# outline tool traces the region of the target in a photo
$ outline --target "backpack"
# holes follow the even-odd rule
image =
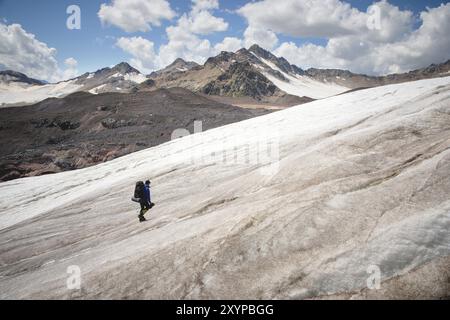
[[[132,201],[139,202],[140,199],[144,197],[144,184],[142,181],[138,181],[140,182],[137,182],[135,187],[134,196],[132,199]]]

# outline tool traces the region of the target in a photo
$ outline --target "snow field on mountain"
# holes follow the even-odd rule
[[[265,59],[254,54],[257,58],[272,69],[282,74],[288,81],[284,81],[278,78],[266,71],[262,73],[281,90],[289,94],[301,97],[309,97],[315,99],[321,99],[333,96],[350,90],[351,89],[332,83],[325,83],[318,81],[306,76],[288,74],[280,69],[273,63]]]
[[[28,85],[12,83],[8,85],[4,84],[0,84],[0,106],[3,104],[7,105],[20,103],[27,104],[35,103],[51,97],[59,98],[74,92],[80,89],[83,85],[78,85],[72,81],[66,81],[55,84],[49,84],[40,86],[38,85]]]

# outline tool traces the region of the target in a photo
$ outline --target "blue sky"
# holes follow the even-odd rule
[[[178,15],[170,20],[161,19],[161,26],[152,25],[152,30],[145,32],[127,32],[114,25],[103,25],[98,16],[101,4],[111,4],[110,0],[87,0],[83,1],[65,0],[0,0],[0,17],[5,25],[20,24],[26,32],[35,35],[36,39],[57,50],[55,58],[62,69],[66,58],[73,57],[78,62],[77,69],[78,73],[91,71],[123,61],[128,61],[133,57],[137,60],[142,59],[138,54],[119,48],[116,44],[117,39],[121,37],[141,37],[153,43],[157,54],[158,48],[163,44],[167,44],[168,40],[166,30],[167,26],[175,25],[180,16],[184,13],[189,13],[192,5],[190,1],[174,0],[170,1],[170,6]],[[245,31],[250,23],[246,17],[236,13],[236,10],[246,5],[249,1],[242,0],[220,1],[220,8],[209,11],[216,17],[222,18],[228,25],[227,30],[199,36],[198,38],[208,40],[212,46],[220,42],[227,36],[243,40]],[[306,44],[311,43],[320,48],[326,46],[331,37],[315,36],[300,37],[284,32],[275,32],[278,40],[276,47],[269,48],[277,53],[284,52],[292,54],[283,44],[293,43],[299,51]],[[418,15],[428,7],[432,8],[439,7],[443,1],[435,0],[388,0],[389,4],[400,9],[400,11],[411,10],[414,14],[414,28],[416,29],[422,25]],[[81,30],[70,30],[66,28],[66,7],[75,4],[81,7]],[[367,8],[374,3],[370,0],[344,1],[362,12],[366,12]],[[143,65],[150,65],[149,61],[142,61]],[[9,67],[3,64],[3,68]],[[300,60],[295,62],[304,62]]]
[[[162,27],[155,27],[149,32],[144,32],[127,33],[115,27],[107,26],[102,26],[97,14],[101,4],[110,2],[103,0],[86,0],[82,1],[64,0],[0,0],[0,18],[6,19],[8,24],[13,23],[21,24],[25,30],[36,35],[37,39],[46,43],[51,47],[56,48],[58,52],[57,58],[61,64],[67,57],[75,57],[79,63],[81,72],[96,70],[97,68],[107,66],[128,60],[129,56],[124,52],[115,46],[115,38],[122,36],[132,36],[139,35],[154,41],[158,46],[166,40],[165,28],[173,23],[173,21],[163,21]],[[228,13],[225,9],[233,10],[243,5],[246,1],[237,0],[235,1],[222,1],[218,13],[230,23],[230,30],[208,38],[219,41],[225,36],[242,34],[245,28],[245,20],[237,14]],[[66,7],[75,3],[81,7],[82,26],[80,30],[67,30],[66,25]],[[185,0],[170,1],[173,9],[180,13],[189,11],[190,2]]]

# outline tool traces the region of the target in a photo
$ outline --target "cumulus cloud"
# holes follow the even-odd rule
[[[219,8],[219,1],[217,0],[192,0],[193,5],[192,7],[192,11],[194,14],[199,12],[201,11],[217,9]]]
[[[367,33],[376,40],[385,41],[396,40],[407,32],[411,31],[413,20],[413,13],[409,11],[400,11],[398,7],[393,6],[384,0],[369,6],[367,12],[362,12],[345,2],[338,0],[287,0],[283,1],[273,0],[265,0],[248,4],[239,9],[238,13],[246,18],[250,28],[261,30],[272,30],[273,32],[294,37],[315,37],[332,38]],[[371,26],[370,21],[375,22]]]
[[[385,0],[377,2],[368,7],[367,11],[364,15],[364,20],[365,25],[357,27],[358,34],[363,35],[372,42],[382,42],[380,43],[399,41],[405,38],[406,35],[410,34],[413,30],[414,18],[414,13],[408,10],[402,11],[397,7],[390,4]],[[375,26],[371,24],[371,21],[375,22]]]
[[[208,56],[211,50],[211,43],[206,39],[202,39],[192,32],[190,30],[188,21],[183,16],[176,26],[169,26],[166,31],[169,40],[167,44],[162,45],[159,52],[160,64],[161,66],[165,66],[171,63],[177,58],[182,58],[186,60],[202,63]]]
[[[422,26],[414,31],[415,18],[412,12],[400,9],[385,0],[374,3],[364,12],[354,8],[350,4],[337,0],[263,0],[250,3],[239,9],[238,13],[247,18],[248,26],[243,37],[247,46],[254,42],[271,49],[277,44],[277,36],[281,34],[299,39],[307,37],[324,38],[328,42],[324,46],[307,43],[299,46],[293,42],[280,43],[274,51],[276,55],[282,56],[303,68],[313,67],[324,68],[345,68],[357,72],[373,74],[383,74],[408,71],[435,62],[442,62],[449,58],[450,47],[448,34],[450,30],[450,3],[422,12],[420,16]]]
[[[152,26],[160,26],[162,20],[170,20],[176,16],[175,12],[171,9],[170,4],[167,0],[113,0],[111,4],[102,4],[98,13],[99,18],[103,24],[116,26],[127,32],[150,31]]]
[[[178,21],[177,26],[172,26],[171,29],[172,33],[176,32],[175,28],[182,28],[179,33],[190,33],[198,35],[207,35],[212,33],[226,31],[228,28],[228,23],[223,18],[214,16],[211,11],[219,8],[219,4],[218,0],[192,0],[192,4],[191,11],[182,15]]]
[[[450,58],[450,36],[450,3],[435,8],[429,9],[421,13],[420,18],[422,23],[419,29],[411,33],[400,41],[375,46],[374,50],[371,56],[374,62],[374,71],[377,73],[387,73],[405,71],[422,67],[434,63],[444,62]]]
[[[264,48],[268,50],[272,50],[278,42],[278,38],[276,34],[272,31],[268,29],[253,26],[249,26],[244,33],[244,42],[246,47],[252,46],[253,44],[257,44]]]
[[[78,64],[77,60],[72,57],[68,58],[64,61],[64,62],[66,66],[72,68],[76,68]]]
[[[209,11],[200,11],[188,18],[190,31],[195,34],[205,35],[210,34],[216,32],[226,31],[228,28],[228,23],[225,22],[223,18],[216,17],[212,15]]]
[[[3,69],[10,69],[25,73],[30,76],[45,79],[51,79],[58,69],[58,64],[55,58],[56,53],[56,49],[50,48],[44,43],[37,40],[33,34],[28,33],[18,24],[7,25],[0,23],[0,67]]]
[[[320,68],[346,68],[347,66],[346,60],[338,58],[329,53],[326,47],[321,46],[312,44],[306,44],[301,46],[297,46],[294,42],[284,42],[273,52],[277,55],[286,58],[289,62],[305,68],[315,67]]]
[[[236,11],[246,19],[248,24],[241,37],[225,37],[221,42],[213,44],[203,36],[213,33],[227,30],[229,24],[222,18],[214,15],[214,11],[219,9],[219,0],[193,0],[190,11],[181,15],[175,24],[166,28],[168,41],[155,50],[152,42],[148,40],[146,45],[152,48],[150,54],[143,54],[138,50],[134,50],[132,43],[145,41],[143,39],[117,44],[132,56],[132,62],[135,67],[144,70],[152,70],[164,67],[179,57],[202,63],[209,57],[223,51],[235,51],[243,47],[248,47],[256,43],[280,56],[301,67],[334,68],[348,69],[354,72],[370,74],[384,74],[407,71],[449,59],[450,45],[450,18],[450,4],[428,9],[417,17],[410,11],[401,9],[385,0],[378,1],[369,6],[366,11],[361,11],[342,0],[262,0],[250,2]],[[319,45],[308,42],[309,37],[323,39],[327,44]],[[286,35],[293,40],[287,42],[280,42]],[[417,22],[421,27],[413,28]],[[297,38],[302,42],[293,42]]]
[[[63,73],[63,79],[68,79],[76,77],[79,73],[77,69],[78,64],[77,60],[72,57],[65,59],[64,63],[66,67],[66,68]]]
[[[222,42],[216,44],[214,48],[215,52],[218,53],[223,51],[234,52],[244,47],[243,41],[241,39],[234,37],[225,37]]]
[[[268,29],[278,33],[299,37],[336,36],[350,34],[354,32],[354,27],[359,25],[364,24],[364,18],[362,13],[357,10],[352,8],[350,4],[342,2],[338,0],[265,0],[257,2],[252,2],[247,4],[238,10],[238,13],[246,18],[250,28],[261,29]]]
[[[156,68],[158,64],[157,57],[154,48],[154,43],[148,40],[141,37],[136,37],[128,38],[122,37],[117,40],[116,45],[126,52],[134,57],[130,60],[131,65],[136,68],[142,72],[148,73]]]
[[[57,50],[40,41],[32,34],[24,30],[21,25],[17,24],[6,25],[0,22],[0,69],[9,69],[23,73],[30,77],[51,82],[61,81],[67,77],[75,76],[78,72],[76,69],[77,64],[75,58],[70,58],[66,60],[66,70],[60,69],[56,58]]]
[[[228,29],[228,23],[222,18],[213,15],[213,10],[219,9],[219,2],[216,0],[192,0],[192,4],[190,12],[181,15],[177,21],[177,23],[166,28],[168,42],[160,46],[157,54],[154,48],[154,42],[140,37],[126,38],[122,38],[117,41],[117,46],[121,48],[132,56],[130,63],[135,67],[143,72],[147,73],[153,70],[162,68],[173,62],[176,58],[182,58],[188,61],[194,61],[198,63],[202,63],[209,57],[214,54],[219,50],[223,48],[231,47],[236,44],[236,40],[226,39],[222,44],[218,44],[215,48],[211,45],[210,41],[201,37],[212,33],[224,31]]]

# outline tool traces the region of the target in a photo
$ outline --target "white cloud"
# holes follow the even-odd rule
[[[312,44],[306,44],[302,46],[298,47],[295,43],[291,42],[285,42],[280,45],[274,52],[277,56],[281,56],[287,59],[291,63],[295,64],[301,67],[306,69],[311,67],[324,68],[346,68],[347,66],[346,60],[335,57],[329,53],[326,47],[316,45]]]
[[[274,32],[270,30],[262,28],[255,27],[250,25],[244,32],[244,42],[246,47],[250,47],[254,44],[257,44],[264,48],[268,50],[272,50],[278,42],[278,38]]]
[[[72,57],[65,59],[65,65],[68,67],[72,68],[76,68],[78,64],[77,60]]]
[[[222,42],[215,45],[214,48],[217,54],[223,51],[234,52],[244,47],[243,42],[241,39],[234,37],[225,37]]]
[[[175,17],[175,12],[171,9],[170,4],[167,0],[112,0],[112,4],[102,4],[100,9],[98,15],[103,24],[109,24],[118,27],[127,32],[150,31],[152,26],[160,26],[162,20],[169,20]]]
[[[155,69],[158,64],[157,60],[157,56],[154,49],[154,43],[148,40],[141,37],[136,37],[128,38],[122,37],[117,40],[116,45],[126,52],[134,57],[130,60],[131,65],[136,68],[142,72],[148,73]]]
[[[401,41],[383,44],[376,47],[372,54],[372,58],[374,62],[374,71],[378,73],[389,73],[396,70],[402,71],[406,71],[426,66],[432,63],[444,62],[450,58],[450,2],[445,5],[422,12],[420,16],[422,23],[419,29],[411,33]]]
[[[228,24],[223,18],[214,16],[211,11],[219,8],[219,4],[218,0],[192,0],[192,4],[191,11],[182,15],[177,24],[178,27],[183,28],[183,33],[189,32],[198,35],[206,35],[218,32],[226,31],[228,28]]]
[[[219,9],[219,1],[217,0],[192,0],[193,5],[192,8],[192,12],[195,13],[202,11],[207,10]]]
[[[245,5],[237,11],[246,18],[249,24],[244,36],[246,46],[255,42],[269,49],[276,45],[277,34],[300,38],[305,37],[324,38],[329,41],[323,46],[309,43],[298,46],[292,42],[282,43],[275,49],[275,53],[304,68],[312,67],[325,68],[345,68],[357,72],[373,74],[382,74],[407,71],[433,63],[442,62],[449,58],[450,47],[448,35],[450,31],[450,3],[421,13],[422,26],[417,30],[413,30],[415,16],[412,12],[400,9],[385,0],[372,4],[366,12],[359,11],[347,3],[337,0],[263,0]]]
[[[275,32],[298,37],[322,37],[345,35],[353,33],[356,26],[365,25],[364,14],[353,8],[347,3],[336,0],[262,0],[264,1],[252,2],[247,4],[238,10],[238,13],[246,18],[250,27],[257,29],[269,29]]]
[[[401,11],[384,0],[369,6],[367,12],[362,12],[345,2],[338,0],[265,0],[248,4],[239,9],[238,13],[244,16],[247,20],[250,28],[261,30],[271,30],[277,33],[295,37],[317,37],[332,38],[362,34],[369,35],[373,40],[386,41],[398,40],[406,33],[411,31],[413,22],[413,13],[409,11]],[[375,30],[368,24],[369,18],[377,18],[377,23],[383,27]]]
[[[58,70],[57,60],[55,59],[56,49],[50,48],[44,43],[37,40],[33,34],[28,33],[18,24],[5,25],[0,22],[0,67],[4,69],[10,69],[24,73],[31,77],[43,79],[50,79]]]
[[[178,20],[176,24],[166,28],[168,42],[160,46],[158,53],[155,51],[153,42],[142,38],[122,38],[117,41],[117,45],[132,56],[130,63],[135,67],[143,72],[147,73],[153,70],[162,68],[173,62],[175,59],[180,58],[190,61],[194,61],[198,63],[204,63],[206,59],[217,52],[218,48],[224,48],[237,43],[230,40],[226,40],[216,48],[212,46],[209,40],[199,37],[206,35],[227,30],[228,24],[221,18],[213,15],[211,11],[219,8],[219,2],[216,0],[193,0],[190,12],[182,15]]]
[[[67,76],[71,77],[77,75],[76,64],[76,60],[72,58],[66,60],[67,70],[60,70],[56,57],[57,52],[55,48],[48,47],[48,45],[36,39],[35,35],[27,32],[18,24],[7,25],[0,22],[0,69],[9,69],[23,73],[30,77],[51,82],[62,81]]]
[[[203,35],[212,34],[210,33],[225,31],[228,29],[228,24],[221,18],[213,16],[210,12],[206,11],[200,11],[188,18],[189,20],[189,28],[192,33]]]
[[[211,52],[211,45],[209,40],[200,38],[195,34],[190,31],[189,23],[183,16],[179,21],[178,25],[168,27],[166,31],[169,40],[167,44],[165,44],[160,47],[159,56],[160,67],[164,67],[172,62],[177,58],[181,58],[199,63],[203,63],[209,56]]]
[[[412,12],[407,10],[406,11],[402,11],[397,7],[390,4],[385,0],[377,2],[370,6],[369,6],[367,11],[364,15],[364,21],[366,26],[371,17],[374,18],[379,14],[379,28],[371,28],[359,30],[359,34],[365,34],[368,39],[372,42],[392,42],[404,39],[406,35],[410,34],[413,30],[414,16]]]
[[[78,64],[77,60],[72,57],[65,59],[64,63],[66,67],[63,74],[63,79],[68,79],[76,77],[79,73],[77,69]]]
[[[191,11],[179,17],[176,24],[166,28],[168,42],[160,46],[159,50],[145,56],[138,50],[123,49],[132,55],[133,66],[146,70],[163,68],[178,57],[202,63],[209,57],[217,54],[221,51],[235,51],[242,47],[248,47],[256,43],[280,56],[301,67],[334,68],[348,69],[354,72],[373,74],[383,74],[407,71],[449,59],[450,45],[450,18],[450,4],[442,5],[438,8],[430,9],[420,14],[420,21],[410,11],[402,10],[385,0],[374,3],[365,11],[361,11],[341,0],[262,0],[249,3],[239,9],[238,13],[245,17],[248,23],[242,38],[225,37],[222,42],[214,44],[201,36],[226,30],[229,24],[221,18],[214,16],[213,12],[219,8],[219,0],[192,0]],[[280,43],[281,35],[301,39],[305,37],[321,38],[326,40],[326,45],[318,45],[307,42],[301,45],[291,42]],[[415,22],[423,22],[419,29],[414,29]]]
[[[187,32],[180,32],[184,29],[177,27],[169,27],[167,32],[169,36],[170,40],[167,44],[161,46],[158,53],[155,50],[154,43],[150,40],[139,37],[133,37],[129,38],[123,37],[118,39],[116,43],[117,46],[132,56],[130,60],[131,65],[142,72],[147,74],[153,71],[164,67],[171,63],[176,59],[180,57],[188,61],[195,61],[201,63],[208,57],[211,52],[211,46],[209,41],[200,39],[191,33]]]

